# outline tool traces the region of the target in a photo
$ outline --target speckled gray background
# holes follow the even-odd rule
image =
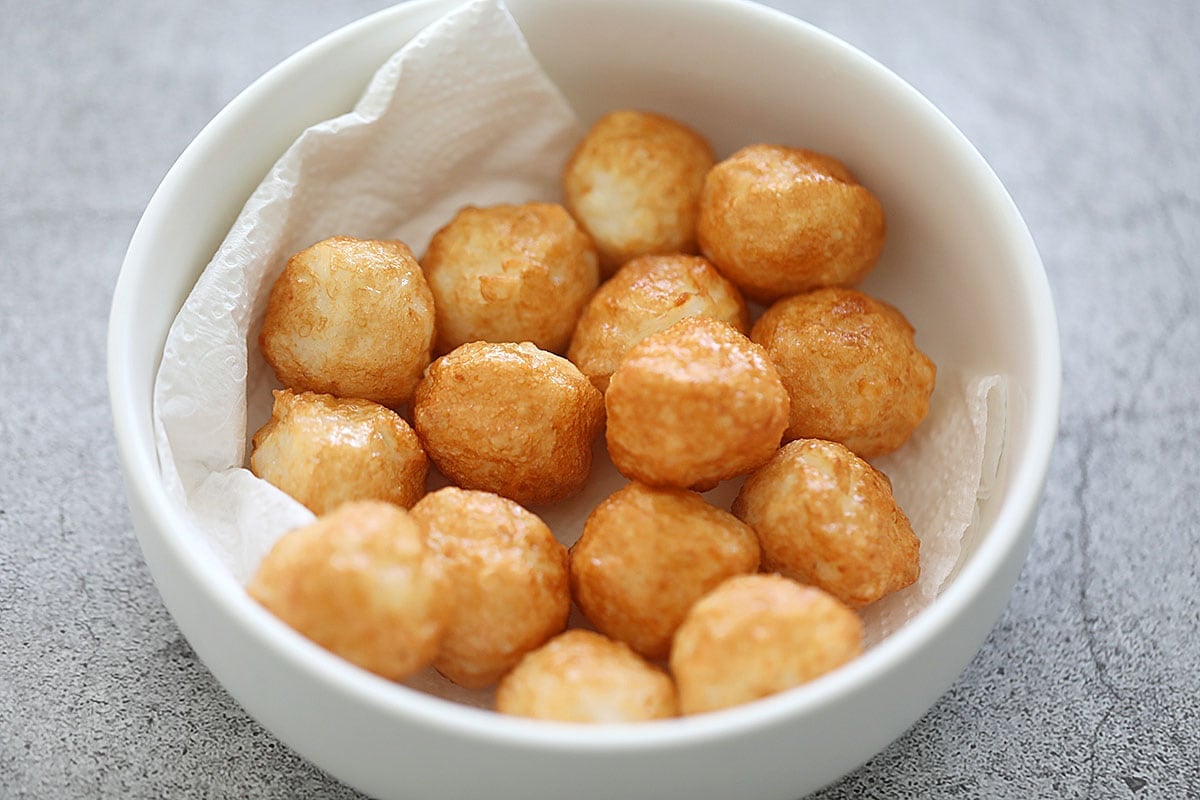
[[[1002,619],[957,683],[905,737],[817,798],[1200,798],[1200,313],[1200,3],[1179,2],[812,2],[776,3],[863,48],[926,93],[973,140],[1013,193],[1043,254],[1060,317],[1066,368],[1062,429],[1029,559]],[[242,712],[195,658],[162,606],[133,538],[117,472],[104,379],[104,339],[109,300],[125,246],[154,187],[195,133],[232,96],[270,66],[313,39],[386,3],[361,0],[306,4],[252,0],[157,3],[0,0],[0,527],[0,798],[357,797],[286,749]]]

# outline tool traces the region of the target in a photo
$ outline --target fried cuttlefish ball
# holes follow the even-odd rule
[[[705,176],[714,163],[713,149],[704,137],[679,122],[657,114],[632,110],[621,110],[608,113],[594,124],[566,164],[562,178],[567,207],[596,243],[604,272],[609,275],[627,260],[640,255],[656,253],[696,253],[696,223]]]
[[[279,488],[319,516],[348,501],[373,499],[387,501],[408,509],[424,494],[429,463],[416,435],[406,421],[390,409],[367,400],[339,398],[324,394],[275,390],[272,417],[252,436],[251,472]]]
[[[606,390],[611,375],[629,348],[649,335],[656,333],[689,316],[707,316],[724,321],[743,333],[749,331],[748,310],[738,290],[705,259],[698,256],[674,254],[641,256],[628,261],[591,298],[580,317],[567,356],[602,391]]]
[[[367,399],[393,408],[407,403],[431,358],[435,322],[433,298],[418,263],[404,243],[336,237],[321,241],[292,256],[271,290],[259,340],[260,350],[282,384],[291,389]]]
[[[804,684],[854,659],[862,650],[862,625],[856,613],[825,592],[778,575],[757,574],[730,578],[695,604],[675,636],[669,664],[678,688],[681,713],[693,714],[717,710],[756,700]]]
[[[822,589],[856,609],[915,582],[919,575],[919,541],[901,507],[895,502],[888,477],[838,443],[804,438],[785,445],[772,460],[749,477],[732,505],[733,514],[754,528],[762,548],[762,567]]]
[[[570,607],[566,548],[556,540],[548,527],[537,516],[510,500],[491,493],[447,487],[425,496],[412,510],[412,515],[427,527],[429,548],[441,559],[453,597],[453,612],[433,666],[458,685],[474,688],[491,685],[514,666],[525,653],[534,649],[565,628]]]
[[[526,505],[545,505],[564,499],[582,490],[591,470],[593,442],[604,422],[603,396],[571,362],[526,343],[476,343],[463,345],[432,363],[416,392],[413,408],[414,426],[430,459],[445,476],[461,487],[494,492]]]
[[[465,207],[434,236],[421,262],[435,301],[437,324],[437,351],[443,354],[462,344],[475,341],[512,342],[530,341],[544,350],[560,352],[566,349],[582,308],[599,284],[597,253],[591,241],[562,206],[548,203],[528,203],[521,205],[502,205],[485,208]]]
[[[252,597],[299,633],[354,664],[389,679],[400,680],[426,667],[435,655],[452,608],[446,592],[446,579],[426,544],[424,529],[408,512],[390,503],[378,501],[349,502],[307,526],[287,532],[266,555],[247,588]]]
[[[673,717],[678,713],[675,686],[667,674],[644,660],[625,644],[613,641],[596,632],[573,628],[557,636],[540,648],[526,655],[514,669],[500,681],[496,697],[496,709],[503,713],[546,720],[593,723],[635,722]]]
[[[724,322],[704,317],[689,317],[631,347],[612,376],[605,397],[608,451],[616,468],[626,477],[652,485],[706,490],[726,479],[751,471],[767,461],[779,446],[789,413],[788,398],[780,377],[761,347]]]
[[[697,228],[701,251],[752,300],[768,303],[784,296],[822,286],[857,284],[875,265],[883,246],[887,229],[880,201],[835,158],[805,149],[771,145],[756,145],[744,148],[715,166],[706,177]]]
[[[598,505],[587,519],[581,537],[570,550],[571,593],[582,611],[599,631],[628,645],[648,659],[665,659],[670,651],[672,637],[693,603],[730,576],[757,571],[761,551],[754,531],[731,514],[713,506],[694,493],[682,489],[654,488],[633,482]]]
[[[778,370],[791,399],[791,416],[785,438],[820,438],[841,442],[865,459],[884,454],[899,448],[927,415],[936,377],[936,366],[915,344],[913,327],[897,308],[853,289],[830,287],[786,298],[771,306],[754,326],[750,338],[762,345]]]

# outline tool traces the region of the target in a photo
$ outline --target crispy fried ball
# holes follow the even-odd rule
[[[861,653],[862,625],[856,613],[820,589],[801,585],[783,576],[758,574],[732,577],[695,604],[676,634],[669,663],[678,688],[681,713],[693,714],[716,710],[756,700],[808,682],[852,660]]]
[[[507,342],[529,341],[548,351],[562,352],[567,346],[581,311],[600,281],[595,246],[561,205],[545,203],[529,203],[521,205],[502,205],[485,208],[466,207],[435,234],[421,263],[435,301],[437,324],[437,352],[445,353],[464,343],[478,341]]]
[[[398,241],[376,241],[334,236],[293,255],[272,288],[259,340],[260,350],[282,384],[289,388],[367,399],[393,408],[407,403],[430,360],[435,320],[433,299],[420,267],[407,246]]]
[[[763,350],[728,324],[707,317],[689,317],[631,347],[613,375],[604,399],[607,411],[607,446],[613,462],[622,475],[648,484],[707,490],[725,479],[751,471],[767,461],[778,447],[789,415],[788,398],[780,378]]]
[[[852,285],[863,279],[876,263],[884,244],[886,224],[881,204],[837,159],[809,150],[771,145],[755,145],[740,150],[714,167],[705,180],[697,229],[701,251],[751,299],[766,303],[794,293],[826,285]]]
[[[612,373],[629,348],[646,337],[663,330],[687,316],[707,316],[727,322],[744,334],[749,331],[748,310],[738,290],[703,257],[673,254],[641,256],[628,262],[596,292],[583,310],[567,355],[601,391],[605,391]]]
[[[251,472],[282,490],[320,516],[346,501],[371,499],[384,500],[408,509],[424,494],[429,463],[416,435],[406,421],[390,409],[367,400],[338,398],[324,394],[275,390],[272,418],[252,436]]]
[[[682,489],[649,487],[634,481],[599,504],[587,518],[581,537],[570,550],[571,593],[582,611],[600,632],[625,643],[649,659],[666,659],[673,634],[694,602],[731,575],[756,572],[759,564],[759,545],[754,531],[732,515],[705,502],[699,495]]]
[[[569,361],[525,343],[476,343],[464,344],[431,364],[415,395],[413,410],[414,426],[429,457],[443,474],[462,487],[495,492],[525,505],[545,505],[567,498],[582,489],[590,473],[593,442],[604,422],[603,396]]]
[[[277,541],[246,588],[254,599],[304,636],[361,667],[389,679],[400,680],[429,665],[438,647],[452,609],[444,574],[426,546],[424,529],[406,510],[382,501],[349,502],[307,526],[290,531]]]
[[[558,542],[542,520],[513,501],[491,493],[447,487],[425,496],[412,510],[412,515],[427,527],[429,548],[440,557],[449,580],[454,610],[433,666],[455,683],[474,689],[494,683],[526,654],[565,628],[570,607],[566,548]]]
[[[523,658],[516,668],[501,680],[496,695],[497,710],[504,713],[547,720],[595,723],[633,722],[674,717],[678,712],[675,688],[669,676],[643,659],[624,644],[587,630],[574,629],[566,631]]]
[[[566,205],[597,244],[604,273],[610,275],[624,262],[636,256],[653,253],[696,252],[695,230],[700,196],[705,176],[714,163],[714,152],[706,139],[685,125],[660,115],[630,109],[609,113],[594,124],[565,166],[563,177]]]
[[[865,459],[891,452],[904,443],[927,414],[936,376],[935,364],[915,346],[913,327],[898,309],[853,289],[831,287],[797,295],[777,302],[766,311],[753,328],[751,338],[764,347],[788,389],[792,412],[785,438],[820,438],[841,442]]]
[[[785,445],[772,460],[748,478],[732,506],[734,514],[755,529],[762,547],[762,567],[823,589],[851,607],[862,607],[891,592],[912,584],[919,577],[919,542],[907,518],[894,499],[888,477],[838,443],[805,438]]]

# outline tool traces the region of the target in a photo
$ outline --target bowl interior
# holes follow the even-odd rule
[[[918,344],[944,369],[1005,374],[1010,380],[1004,474],[982,513],[980,537],[968,546],[959,573],[933,609],[822,689],[829,698],[871,679],[893,659],[926,643],[995,576],[995,565],[1020,546],[1043,481],[1057,421],[1059,374],[1057,333],[1044,274],[1028,232],[997,178],[958,131],[910,87],[861,53],[810,26],[765,8],[731,0],[676,0],[647,4],[630,0],[588,0],[570,3],[512,0],[508,4],[541,63],[587,123],[612,107],[643,107],[677,117],[709,136],[721,157],[754,141],[793,144],[833,153],[879,196],[888,214],[889,238],[880,264],[863,288],[898,304],[917,329]],[[110,393],[122,462],[148,560],[166,596],[170,591],[149,551],[161,545],[211,601],[266,637],[277,636],[257,608],[187,534],[159,481],[150,405],[155,375],[171,321],[254,187],[303,127],[349,110],[377,67],[413,34],[457,4],[451,0],[420,0],[381,12],[331,35],[284,62],[240,95],[199,135],[162,182],[131,243],[114,298],[109,345]],[[356,676],[314,648],[281,639],[271,646],[327,675],[352,683],[397,713],[438,714],[441,722],[506,736],[539,738],[524,723],[459,709]],[[745,725],[767,716],[795,714],[818,699],[787,696],[743,715]],[[683,737],[719,732],[718,724],[696,719],[644,736]],[[603,743],[611,734],[587,731],[574,740]]]

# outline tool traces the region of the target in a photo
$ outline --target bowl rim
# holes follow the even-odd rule
[[[145,508],[151,527],[199,591],[231,617],[239,619],[258,643],[307,677],[392,716],[459,736],[555,751],[578,750],[605,752],[682,747],[769,727],[839,702],[930,644],[983,593],[1013,551],[1024,544],[1024,531],[1035,515],[1057,434],[1062,377],[1060,344],[1048,280],[1032,238],[1008,192],[972,144],[932,103],[894,73],[840,38],[783,12],[740,0],[698,0],[705,5],[736,8],[738,13],[761,14],[773,25],[786,25],[813,41],[835,49],[909,97],[926,114],[940,118],[946,145],[955,148],[990,186],[989,195],[1019,253],[1016,276],[1036,329],[1032,338],[1039,344],[1027,410],[1029,420],[1021,469],[1009,469],[1004,500],[976,552],[936,601],[902,628],[852,662],[812,682],[762,700],[707,714],[646,723],[591,726],[523,719],[458,704],[385,680],[355,667],[301,636],[255,603],[230,574],[212,569],[216,561],[205,543],[190,533],[188,522],[162,487],[152,428],[136,412],[146,403],[128,352],[140,338],[136,310],[152,265],[146,255],[152,235],[186,188],[187,177],[199,167],[204,152],[244,111],[285,83],[296,65],[319,59],[394,17],[453,5],[453,0],[417,0],[374,13],[325,35],[278,64],[244,89],[206,125],[171,167],[150,200],[132,236],[113,294],[107,341],[107,375],[118,454],[125,473],[127,492]]]

